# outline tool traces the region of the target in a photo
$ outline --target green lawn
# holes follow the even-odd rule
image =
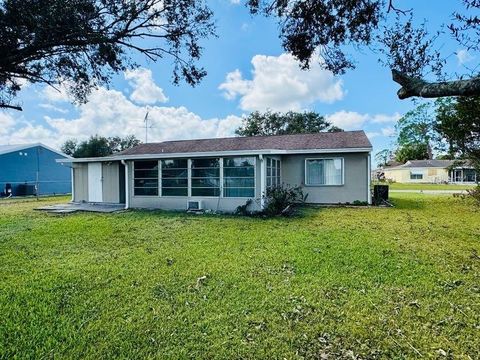
[[[162,358],[283,359],[308,358],[351,359],[355,357],[392,359],[425,358],[478,359],[480,344],[480,212],[466,201],[448,196],[423,196],[419,194],[399,194],[393,200],[397,208],[346,208],[306,209],[301,217],[269,220],[212,215],[204,216],[152,211],[131,211],[113,214],[50,215],[32,210],[39,202],[0,202],[0,358]],[[42,205],[60,200],[41,200]]]
[[[392,184],[384,183],[377,183],[380,184],[388,184],[391,190],[458,190],[471,189],[475,187],[475,185],[457,184],[433,184],[411,183],[390,183]],[[377,184],[376,182],[371,185]]]

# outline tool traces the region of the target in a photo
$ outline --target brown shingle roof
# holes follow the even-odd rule
[[[347,131],[343,132],[285,135],[269,136],[241,137],[236,137],[192,140],[168,141],[157,143],[153,143],[141,144],[133,148],[124,151],[115,155],[139,155],[169,153],[215,152],[230,151],[271,150],[297,150],[322,149],[372,148],[372,145],[363,131]]]

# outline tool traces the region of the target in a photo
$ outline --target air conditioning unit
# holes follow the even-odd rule
[[[202,211],[203,209],[203,202],[200,200],[190,200],[188,201],[187,202],[187,211]]]

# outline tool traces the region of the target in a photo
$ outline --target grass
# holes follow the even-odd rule
[[[380,184],[388,184],[391,190],[458,190],[471,189],[475,187],[475,185],[461,184],[439,184],[417,183],[390,183],[392,184],[384,183],[377,183]],[[375,185],[376,183],[371,184]]]
[[[480,213],[466,201],[448,196],[423,196],[419,194],[401,194],[394,197],[395,208],[344,208],[308,209],[298,218],[269,220],[212,215],[204,216],[156,211],[131,211],[114,214],[96,214],[50,215],[32,210],[40,203],[34,201],[0,203],[0,358],[235,358],[332,358],[435,358],[441,355],[462,359],[478,358],[480,343]],[[41,200],[42,205],[60,200]]]

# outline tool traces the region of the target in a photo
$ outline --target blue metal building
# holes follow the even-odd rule
[[[31,195],[36,194],[37,190],[39,195],[62,194],[71,193],[71,168],[56,162],[55,159],[66,158],[70,157],[58,151],[40,143],[34,144],[12,145],[0,145],[0,194],[3,196],[11,196]]]

